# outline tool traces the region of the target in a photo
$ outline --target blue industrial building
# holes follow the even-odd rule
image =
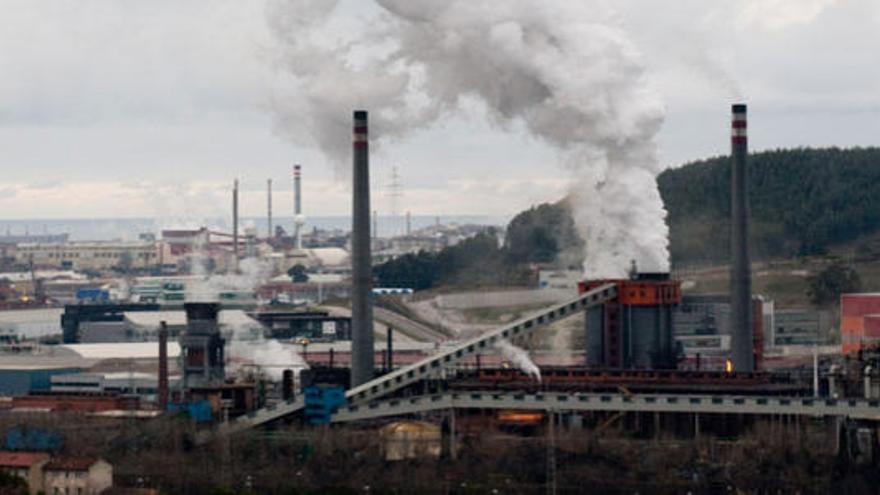
[[[49,391],[51,387],[51,376],[63,374],[78,373],[83,369],[76,367],[40,366],[17,365],[0,367],[0,396],[13,396],[26,395],[32,392],[43,391]]]

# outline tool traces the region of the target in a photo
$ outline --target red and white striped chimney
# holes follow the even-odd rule
[[[755,368],[754,349],[753,349],[751,269],[749,243],[749,227],[748,170],[747,165],[748,149],[747,126],[747,108],[745,104],[732,104],[731,143],[732,166],[731,173],[731,273],[730,281],[732,353],[733,369],[738,372],[752,372]]]

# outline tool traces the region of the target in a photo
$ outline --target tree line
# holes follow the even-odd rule
[[[748,168],[750,183],[751,237],[755,259],[761,259],[826,254],[830,246],[851,241],[876,232],[880,226],[880,148],[824,149],[799,148],[750,153]],[[726,155],[693,162],[664,172],[658,178],[658,185],[667,210],[670,229],[670,246],[673,262],[690,261],[724,261],[729,257],[730,175],[730,158]]]
[[[824,149],[799,148],[751,153],[749,163],[752,252],[755,260],[826,254],[829,247],[873,234],[880,228],[880,148]],[[421,290],[441,285],[512,285],[529,283],[530,266],[541,264],[578,269],[583,258],[583,242],[576,232],[567,200],[539,205],[520,213],[511,221],[502,235],[493,229],[436,253],[423,252],[402,256],[375,268],[377,283],[386,286],[403,286]],[[729,258],[730,228],[730,157],[720,156],[694,162],[663,172],[658,178],[658,186],[668,213],[667,221],[670,228],[670,250],[673,263],[726,262]],[[823,292],[817,285],[816,294]]]
[[[495,228],[489,228],[477,235],[436,252],[421,252],[398,257],[374,268],[374,276],[379,285],[389,287],[408,287],[417,290],[423,290],[438,286],[458,286],[462,287],[512,285],[523,285],[531,282],[533,264],[548,264],[557,262],[561,255],[571,250],[582,250],[582,243],[576,233],[573,222],[566,206],[562,203],[542,204],[520,213],[509,223],[503,234]]]

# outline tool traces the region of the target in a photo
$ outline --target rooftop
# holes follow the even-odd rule
[[[159,346],[157,342],[127,342],[125,343],[102,343],[80,344],[69,344],[57,346],[60,349],[71,351],[76,355],[84,359],[94,359],[98,360],[111,359],[158,359]],[[169,359],[176,358],[180,355],[180,345],[176,342],[168,341],[168,355]]]
[[[92,457],[58,457],[53,459],[43,467],[45,471],[88,471],[99,459]]]
[[[0,451],[0,467],[15,468],[27,468],[35,464],[49,459],[49,455],[42,452],[20,452]]]

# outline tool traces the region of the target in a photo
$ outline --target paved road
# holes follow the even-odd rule
[[[446,340],[446,336],[438,331],[431,328],[425,325],[388,310],[375,306],[373,307],[374,316],[374,333],[378,336],[384,338],[387,334],[387,327],[392,326],[395,330],[394,341],[434,342]],[[323,306],[323,308],[329,311],[334,315],[350,317],[351,313],[350,309],[336,306]]]
[[[410,336],[419,341],[434,342],[446,340],[448,337],[439,331],[394,312],[380,307],[374,306],[374,319],[378,320],[384,324],[392,326],[395,330]]]

